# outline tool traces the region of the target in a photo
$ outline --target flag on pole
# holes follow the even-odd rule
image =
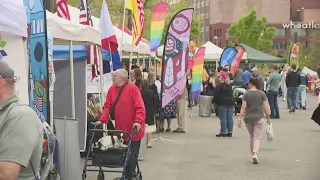
[[[92,66],[92,78],[94,78],[98,75],[100,74],[98,69],[99,69],[98,49],[96,45],[90,45],[88,46],[87,55],[87,64],[91,64]],[[88,0],[81,0],[80,11],[79,22],[84,25],[93,26],[90,9],[88,5]]]
[[[58,16],[64,19],[70,20],[70,15],[68,7],[67,0],[57,0],[56,3],[56,11]]]
[[[132,39],[133,39],[132,44],[137,46],[141,40],[142,38],[144,27],[145,18],[144,15],[144,9],[142,0],[127,0],[126,3],[126,8],[132,11],[132,30],[133,28]]]
[[[121,69],[122,67],[120,60],[120,57],[118,51],[117,52],[118,44],[117,39],[115,34],[114,31],[107,4],[106,4],[105,0],[103,0],[102,5],[100,17],[100,22],[99,24],[101,32],[101,35],[102,49],[104,49],[110,52],[110,56],[112,57],[112,64],[113,70]],[[104,73],[105,73],[107,69],[104,68]],[[105,64],[104,62],[104,66],[105,68]]]

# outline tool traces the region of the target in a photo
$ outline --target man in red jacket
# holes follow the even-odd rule
[[[118,130],[122,130],[130,134],[132,133],[133,127],[137,127],[138,133],[134,135],[133,139],[134,139],[135,157],[132,154],[128,162],[126,169],[126,178],[130,180],[134,178],[135,175],[136,163],[139,152],[141,139],[143,138],[145,131],[145,121],[146,115],[144,103],[141,95],[140,91],[136,85],[132,83],[128,83],[128,74],[126,70],[122,69],[119,69],[113,72],[113,84],[108,91],[107,95],[106,100],[103,107],[103,111],[99,121],[95,124],[98,125],[104,123],[108,123],[111,108],[114,104],[118,96],[121,89],[123,89],[114,109],[115,129]],[[129,141],[126,138],[125,141]]]

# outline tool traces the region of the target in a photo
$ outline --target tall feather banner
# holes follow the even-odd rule
[[[225,67],[223,66],[228,65],[230,66],[235,58],[238,52],[237,51],[234,47],[227,47],[227,49],[226,47],[221,55],[220,60],[220,66]]]
[[[29,88],[29,105],[37,114],[40,119],[44,121],[47,121],[49,117],[49,80],[48,61],[47,38],[46,11],[44,7],[44,0],[24,0],[24,5],[26,6],[28,27],[28,32],[29,40],[28,38],[29,70],[30,85]]]
[[[230,69],[232,70],[230,70],[233,76],[234,76],[239,66],[243,56],[245,52],[245,50],[241,45],[237,45],[235,48],[237,51],[238,52],[234,60],[233,59]]]
[[[164,47],[163,55],[162,70],[162,87],[161,85],[162,102],[161,100],[162,107],[166,106],[172,99],[179,100],[184,91],[186,84],[187,77],[186,76],[187,65],[188,55],[188,46],[190,39],[191,21],[192,23],[193,8],[188,8],[180,11],[174,16],[169,24],[167,33],[166,34],[166,39]]]
[[[163,30],[164,28],[166,15],[168,8],[168,3],[164,2],[159,2],[154,9],[151,21],[150,36],[150,43],[151,51],[156,51],[156,50],[159,46],[161,42]]]
[[[192,80],[191,91],[191,95],[190,100],[193,101],[197,100],[201,92],[201,88],[203,72],[204,71],[203,66],[204,68],[204,63],[205,47],[200,47],[197,52],[195,56],[194,62],[194,66],[192,68]]]

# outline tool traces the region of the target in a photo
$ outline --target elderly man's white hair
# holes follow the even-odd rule
[[[124,69],[119,69],[114,72],[117,73],[126,83],[128,80],[128,72]]]

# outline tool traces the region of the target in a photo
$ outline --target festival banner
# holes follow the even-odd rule
[[[300,55],[300,42],[295,42],[297,43],[294,43],[291,49],[289,63],[290,65],[295,64],[296,64],[297,68],[299,67]]]
[[[234,60],[233,59],[230,69],[232,70],[230,70],[233,76],[234,76],[239,66],[243,56],[245,52],[245,50],[241,45],[237,45],[235,48],[237,51],[238,52]]]
[[[166,14],[168,9],[168,3],[164,2],[159,2],[154,9],[151,21],[150,36],[150,45],[151,51],[156,51],[160,44],[162,39],[162,35],[165,23]]]
[[[49,104],[49,97],[48,58],[47,43],[46,18],[45,9],[43,5],[44,4],[43,0],[24,0],[24,4],[26,7],[27,13],[28,35],[29,36],[28,41],[29,68],[30,87],[29,92],[29,106],[36,111],[39,118],[44,121],[47,121],[49,117],[49,110],[48,112]]]
[[[220,60],[220,66],[224,67],[225,65],[229,65],[229,67],[232,63],[232,62],[235,58],[238,52],[237,51],[234,47],[227,47],[227,49],[226,47],[221,55]]]
[[[4,61],[14,70],[16,83],[16,93],[19,97],[20,99],[20,103],[25,104],[29,104],[28,85],[28,69],[27,58],[25,52],[25,48],[24,44],[23,37],[12,34],[1,32],[0,35],[0,61]]]
[[[166,106],[172,99],[179,100],[184,91],[186,84],[186,75],[188,55],[188,46],[190,39],[190,32],[193,12],[193,8],[188,8],[180,11],[174,16],[169,24],[168,29],[166,35],[166,39],[164,47],[163,55],[162,70],[162,84],[161,88],[162,100],[162,107]]]
[[[197,52],[195,56],[194,63],[194,65],[192,69],[192,80],[191,91],[191,95],[190,100],[193,101],[197,100],[201,92],[202,79],[204,67],[204,63],[205,47],[200,47]]]

